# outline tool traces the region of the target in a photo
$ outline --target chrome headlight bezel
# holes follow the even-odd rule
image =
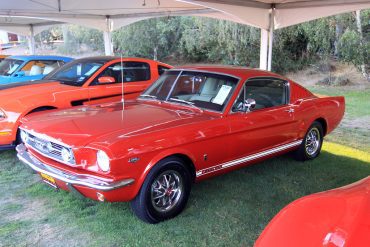
[[[102,150],[98,150],[96,156],[97,164],[100,169],[104,172],[108,172],[110,169],[110,159],[108,155],[103,151]]]
[[[74,155],[72,150],[68,148],[63,147],[61,151],[61,156],[63,161],[68,164],[72,164],[74,161]]]
[[[29,135],[26,131],[22,130],[20,130],[20,136],[21,140],[23,143],[27,143],[29,136]]]

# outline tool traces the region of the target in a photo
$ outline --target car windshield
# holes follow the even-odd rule
[[[182,104],[203,109],[222,112],[234,91],[235,88],[238,82],[237,78],[229,76],[206,72],[185,71],[171,70],[166,72],[140,96],[141,99],[156,100],[171,102],[177,104]]]
[[[5,76],[9,76],[13,74],[17,69],[20,65],[21,66],[24,61],[15,59],[5,59],[0,62],[0,75]]]
[[[45,77],[43,79],[50,80],[54,80],[59,81],[64,84],[75,86],[82,86],[97,70],[103,66],[104,62],[96,61],[74,61],[63,66]]]

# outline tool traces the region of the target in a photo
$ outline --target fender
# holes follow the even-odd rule
[[[179,147],[175,148],[173,148],[164,150],[153,157],[145,168],[141,176],[137,181],[136,186],[134,195],[135,194],[136,195],[140,189],[145,179],[152,168],[161,160],[167,157],[174,155],[182,155],[186,156],[191,160],[194,165],[195,169],[196,167],[196,159],[190,151]]]

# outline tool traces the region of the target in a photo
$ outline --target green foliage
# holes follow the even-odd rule
[[[182,36],[179,52],[190,61],[201,62],[214,62],[228,64],[241,65],[255,67],[257,64],[259,51],[259,39],[260,35],[259,31],[255,28],[250,27],[231,22],[211,19],[196,17],[194,17],[185,23],[185,31]]]
[[[260,39],[260,30],[249,26],[226,21],[200,17],[164,17],[144,20],[121,28],[113,32],[114,51],[117,55],[143,57],[160,60],[174,64],[191,63],[216,63],[258,67],[259,63]],[[331,57],[336,56],[339,60],[351,63],[359,67],[365,64],[369,65],[370,35],[370,10],[364,10],[362,14],[363,39],[358,33],[355,15],[351,13],[324,18],[286,28],[276,30],[274,35],[273,58],[273,70],[277,72],[283,72],[299,70],[317,61],[328,64]],[[63,27],[53,28],[40,34],[40,39],[49,44],[58,37],[64,36],[64,45],[58,49],[63,52],[69,54],[82,53],[88,51],[103,52],[103,34],[99,31],[74,25],[63,25]]]
[[[116,53],[126,56],[131,56],[144,57],[154,59],[162,59],[165,57],[170,55],[175,49],[181,32],[179,23],[181,19],[170,17],[168,18],[158,18],[141,21],[118,30],[113,33],[113,41],[115,45]]]
[[[103,51],[104,49],[103,32],[94,29],[83,27],[76,25],[71,25],[69,29],[70,34],[74,39],[77,44],[82,45],[86,45],[91,49],[94,51],[100,50]]]
[[[340,59],[345,62],[351,63],[359,68],[364,65],[366,71],[366,67],[370,67],[370,32],[369,34],[370,28],[370,11],[365,11],[362,17],[362,27],[363,31],[362,36],[355,27],[348,27],[340,38],[338,45],[338,50]]]

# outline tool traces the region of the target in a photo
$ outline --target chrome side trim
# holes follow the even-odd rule
[[[123,187],[133,184],[135,180],[131,178],[125,179],[118,181],[111,182],[106,179],[94,176],[82,174],[74,174],[63,171],[43,163],[33,156],[28,152],[26,146],[23,144],[21,144],[16,147],[17,152],[17,156],[19,159],[21,161],[37,172],[40,172],[50,176],[58,180],[62,181],[71,185],[79,185],[98,190],[103,191],[109,191]]]
[[[303,140],[297,140],[297,141],[276,147],[271,149],[241,158],[227,162],[203,169],[196,172],[196,177],[198,177],[220,170],[224,169],[244,163],[250,161],[257,159],[288,149],[293,147],[298,146],[302,143]]]

